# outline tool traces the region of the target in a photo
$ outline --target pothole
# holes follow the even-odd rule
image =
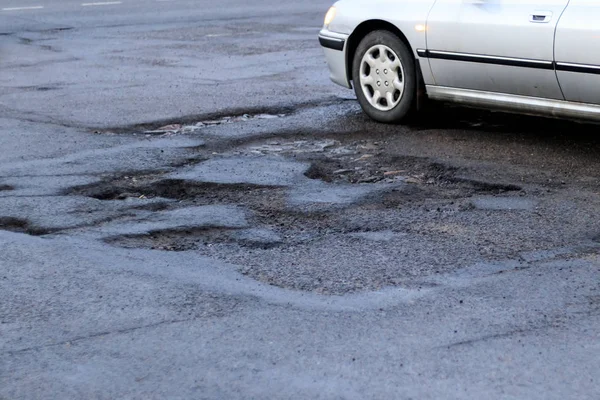
[[[107,239],[106,242],[110,244],[126,248],[142,248],[155,250],[179,252],[185,251],[198,250],[202,247],[209,247],[219,244],[235,244],[243,248],[253,248],[266,250],[278,246],[282,243],[281,239],[275,232],[259,229],[244,229],[213,227],[201,227],[203,228],[169,230],[157,231],[142,235],[126,235]]]
[[[0,217],[0,229],[21,232],[25,232],[29,224],[27,220],[17,218],[9,217]]]
[[[168,136],[179,134],[185,134],[194,133],[203,129],[216,126],[247,122],[258,120],[268,120],[282,118],[288,114],[282,113],[275,113],[259,112],[257,113],[245,113],[241,114],[210,117],[204,119],[200,118],[196,120],[191,118],[178,122],[172,121],[167,123],[157,124],[144,124],[132,127],[113,129],[107,131],[111,133],[117,132],[122,133],[139,133],[147,135]]]
[[[327,170],[323,168],[322,163],[317,164],[313,163],[305,173],[304,175],[310,179],[317,180],[321,180],[327,182],[331,182],[332,180],[330,175]]]
[[[523,189],[520,185],[484,181],[471,178],[461,177],[454,177],[449,178],[449,181],[453,183],[458,183],[467,184],[471,186],[478,192],[488,193],[493,194],[499,194],[509,192],[513,192],[522,191]]]
[[[192,182],[184,180],[168,179],[151,182],[135,182],[127,180],[113,181],[81,187],[71,191],[70,194],[82,195],[100,200],[125,200],[129,198],[161,198],[179,200],[187,200],[196,205],[232,203],[246,203],[253,200],[259,203],[274,203],[279,204],[283,201],[284,193],[283,188],[249,184],[227,184],[196,182]],[[149,205],[153,210],[159,205]]]
[[[76,195],[88,197],[100,200],[125,200],[129,198],[152,197],[158,197],[147,192],[146,188],[149,184],[158,180],[164,173],[152,173],[125,174],[114,177],[106,178],[99,182],[87,185],[74,187],[66,191],[65,194],[70,195]]]
[[[310,211],[289,207],[285,200],[287,188],[259,188],[246,185],[233,185],[163,181],[151,184],[153,192],[162,196],[180,199],[179,206],[200,203],[211,204],[229,202],[242,205],[251,211],[247,226],[239,228],[226,228],[212,224],[208,227],[152,231],[148,234],[128,235],[110,238],[106,241],[115,246],[175,252],[190,251],[238,266],[241,273],[266,284],[297,290],[334,294],[375,290],[388,286],[405,286],[425,276],[454,270],[457,265],[469,265],[482,260],[511,257],[513,251],[530,246],[526,239],[529,233],[518,240],[507,234],[499,235],[473,221],[483,217],[472,213],[461,213],[460,205],[470,199],[448,200],[446,196],[460,197],[466,192],[463,184],[446,187],[431,185],[401,185],[396,193],[399,199],[394,206],[389,194],[377,196],[369,202],[349,205],[334,211]],[[502,216],[498,212],[483,216],[491,226],[517,226],[519,220],[515,214]],[[428,172],[442,174],[447,170],[434,165]]]
[[[4,230],[19,233],[25,233],[34,236],[41,236],[50,233],[50,230],[38,227],[32,226],[30,222],[24,219],[12,217],[4,217],[0,216],[0,230]]]
[[[285,235],[291,243],[305,240],[311,237],[320,236],[334,232],[341,232],[345,229],[343,223],[339,220],[343,220],[343,213],[333,213],[321,211],[313,212],[303,212],[299,210],[291,209],[281,209],[275,204],[267,204],[266,206],[254,209],[254,219],[260,226],[271,227],[281,230],[285,230]]]
[[[435,162],[425,158],[390,156],[379,154],[345,155],[332,155],[326,158],[319,158],[313,157],[311,165],[305,174],[308,178],[330,182],[342,182],[356,184],[385,182],[389,183],[401,181],[417,184],[442,184],[447,181],[457,172],[458,168]]]
[[[300,140],[288,141],[272,140],[264,144],[254,145],[247,148],[245,150],[252,154],[259,154],[263,155],[276,154],[292,154],[315,153],[322,153],[327,151],[328,149],[339,148],[341,142],[331,139],[325,139],[321,140]]]
[[[151,184],[141,190],[149,196],[155,196],[181,200],[191,200],[196,204],[203,204],[248,202],[249,199],[261,198],[265,201],[274,201],[278,193],[283,194],[281,189],[275,187],[249,184],[225,184],[201,182],[191,182],[184,180],[164,180]]]
[[[406,157],[366,156],[364,155],[356,159],[350,160],[346,158],[334,158],[315,160],[305,174],[308,178],[332,183],[341,182],[354,184],[403,182],[410,185],[439,187],[450,191],[454,188],[461,190],[463,196],[467,197],[475,193],[488,194],[499,194],[523,190],[519,185],[483,181],[456,175],[462,171],[458,168],[424,158]]]
[[[485,181],[467,177],[464,169],[424,157],[389,154],[387,141],[367,140],[337,139],[324,137],[313,140],[283,140],[271,137],[267,142],[255,142],[241,146],[241,153],[268,155],[283,155],[311,164],[304,175],[310,179],[333,183],[348,183],[353,184],[402,182],[414,185],[443,187],[450,189],[454,187],[464,189],[466,198],[474,193],[497,194],[523,190],[520,186],[508,183]],[[356,139],[357,134],[351,136]]]
[[[210,127],[256,120],[275,119],[285,117],[285,114],[269,114],[263,113],[261,114],[245,114],[237,116],[227,116],[217,119],[202,120],[191,124],[171,124],[151,130],[147,130],[142,133],[146,134],[151,134],[168,135],[184,133],[192,133],[205,128]]]

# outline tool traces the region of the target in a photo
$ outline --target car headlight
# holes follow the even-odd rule
[[[334,19],[336,15],[336,8],[332,6],[328,11],[325,17],[324,24],[325,27],[328,27]]]

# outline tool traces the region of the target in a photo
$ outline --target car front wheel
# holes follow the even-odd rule
[[[380,30],[371,32],[365,36],[358,46],[353,59],[352,68],[353,85],[359,102],[365,113],[371,118],[379,122],[388,123],[399,123],[406,119],[415,109],[416,97],[416,84],[417,80],[413,55],[405,43],[396,35],[388,31]]]

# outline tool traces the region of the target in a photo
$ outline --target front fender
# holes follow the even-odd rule
[[[370,21],[385,21],[397,27],[404,35],[413,51],[416,59],[417,57],[416,48],[426,48],[426,25],[428,15],[436,0],[340,0],[335,5],[337,12],[333,22],[327,27],[330,31],[348,35],[352,35],[361,24]]]

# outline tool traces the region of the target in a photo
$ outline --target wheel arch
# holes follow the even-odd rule
[[[417,76],[417,109],[422,109],[427,97],[421,66],[414,54],[414,50],[406,36],[396,25],[387,21],[378,19],[372,19],[363,22],[357,26],[347,40],[346,61],[346,66],[347,80],[353,84],[352,79],[352,65],[355,54],[361,40],[368,34],[377,30],[387,30],[394,34],[404,42],[413,55]]]
[[[346,60],[346,67],[348,81],[352,81],[352,63],[359,44],[366,35],[377,30],[387,30],[397,35],[407,46],[413,53],[414,51],[404,33],[395,25],[385,20],[373,19],[363,22],[357,26],[348,39],[347,43]]]

